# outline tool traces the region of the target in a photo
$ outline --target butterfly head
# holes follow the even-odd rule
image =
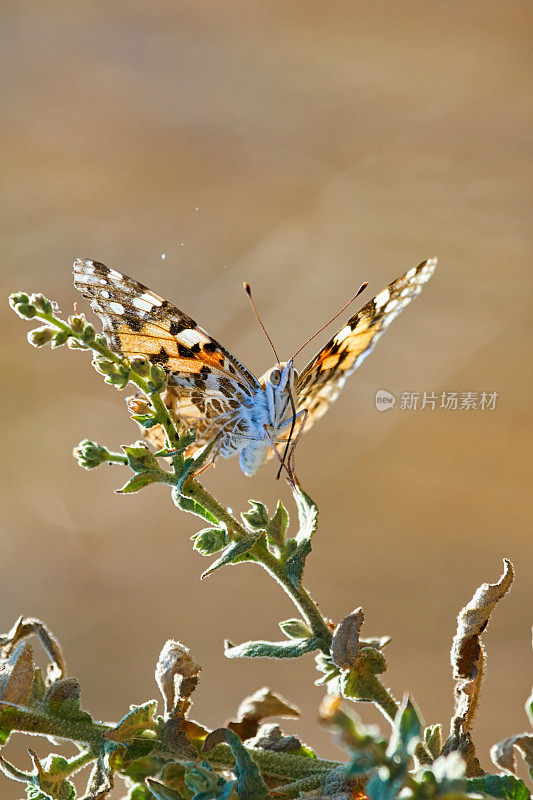
[[[290,397],[293,392],[294,385],[298,376],[291,359],[289,362],[280,362],[263,375],[264,385],[271,424],[276,426],[282,422],[287,410],[291,408]]]

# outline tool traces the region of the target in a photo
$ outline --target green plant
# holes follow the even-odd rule
[[[424,726],[415,704],[408,696],[398,703],[381,678],[387,668],[384,652],[388,637],[362,638],[363,612],[359,607],[335,625],[325,618],[303,584],[303,573],[317,527],[317,506],[300,488],[291,486],[298,516],[294,529],[289,526],[289,513],[280,501],[273,515],[257,500],[238,519],[200,484],[196,477],[209,454],[209,444],[193,457],[186,455],[195,433],[180,429],[161,398],[166,382],[165,370],[142,359],[128,361],[113,352],[80,313],[61,320],[56,306],[43,296],[18,293],[10,297],[11,306],[21,318],[41,320],[44,324],[27,335],[32,346],[66,346],[91,352],[95,368],[109,384],[120,390],[132,382],[145,396],[135,404],[133,418],[142,428],[163,425],[167,447],[154,453],[141,441],[115,452],[86,439],[73,451],[80,465],[88,470],[107,462],[130,470],[120,493],[138,492],[154,482],[168,485],[174,505],[208,523],[194,538],[194,548],[205,557],[214,557],[204,576],[227,565],[251,562],[264,568],[293,601],[299,616],[279,622],[284,639],[275,642],[258,640],[224,646],[227,658],[297,658],[312,652],[327,694],[320,710],[323,724],[329,726],[350,756],[345,762],[324,761],[294,736],[285,736],[277,725],[263,723],[265,718],[297,716],[298,710],[270,690],[262,690],[244,701],[234,722],[213,732],[188,717],[200,670],[186,646],[170,639],[163,647],[154,673],[165,704],[160,714],[155,699],[131,708],[117,725],[97,722],[80,705],[80,688],[76,679],[68,676],[57,639],[38,619],[20,618],[8,633],[0,637],[0,744],[5,744],[12,732],[23,732],[73,742],[80,753],[69,760],[53,753],[42,762],[30,751],[33,769],[25,772],[0,757],[0,767],[7,776],[25,784],[29,799],[70,800],[78,796],[71,776],[91,764],[84,800],[105,798],[112,790],[117,776],[125,781],[128,800],[193,800],[313,796],[391,800],[396,797],[419,799],[488,796],[524,800],[531,796],[525,783],[515,776],[514,749],[519,750],[533,772],[533,734],[520,734],[496,745],[491,754],[500,773],[485,775],[476,757],[471,731],[483,672],[484,654],[480,639],[494,607],[510,588],[514,577],[511,562],[504,560],[504,572],[496,584],[483,584],[460,613],[452,650],[452,662],[456,684],[455,712],[448,737],[443,743],[441,725]],[[389,736],[364,726],[350,705],[341,705],[341,700],[375,703],[385,718]],[[36,665],[29,636],[36,635],[51,661],[45,675]],[[533,723],[533,695],[525,707]]]

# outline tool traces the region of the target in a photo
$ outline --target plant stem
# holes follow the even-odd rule
[[[114,728],[112,724],[76,722],[69,720],[62,720],[37,712],[16,708],[3,707],[1,711],[2,723],[14,731],[63,739],[82,743],[98,749],[102,744],[103,735]],[[340,763],[286,753],[280,753],[252,748],[245,748],[260,768],[262,773],[267,776],[293,781],[312,776],[326,775],[330,770],[339,767]],[[235,763],[230,747],[224,743],[201,755],[203,759],[215,766],[232,767]],[[72,774],[96,757],[89,751],[85,751],[70,762],[69,774]],[[159,746],[164,747],[164,743],[150,738],[150,742],[155,747]]]
[[[263,775],[281,779],[288,779],[292,782],[301,779],[313,777],[327,776],[329,772],[343,765],[339,762],[320,760],[292,754],[249,748],[245,748],[260,768]],[[220,744],[201,756],[213,766],[222,767],[232,767],[236,763],[230,748],[227,744]]]
[[[329,654],[331,645],[332,633],[326,621],[320,612],[317,606],[304,587],[300,585],[296,588],[286,575],[282,563],[264,546],[256,555],[258,561],[263,567],[278,583],[292,600],[304,618],[314,635],[321,643],[321,648],[324,653]]]
[[[269,550],[266,545],[253,551],[258,561],[264,568],[278,583],[289,596],[300,612],[316,638],[321,641],[323,652],[329,653],[331,641],[331,632],[319,609],[303,586],[295,587],[286,575],[282,563]],[[245,528],[198,483],[193,478],[184,482],[182,489],[182,494],[196,501],[227,527],[233,538],[238,539],[248,534]]]
[[[248,534],[244,527],[231,515],[227,508],[225,508],[193,478],[188,478],[183,484],[181,491],[183,495],[197,502],[211,514],[221,523],[225,525],[233,539],[237,540]]]

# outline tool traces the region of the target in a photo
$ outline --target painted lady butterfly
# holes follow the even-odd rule
[[[258,379],[190,317],[140,283],[96,261],[79,259],[74,263],[74,283],[84,296],[90,298],[93,311],[101,318],[110,349],[126,357],[145,356],[153,363],[162,364],[168,375],[168,386],[163,397],[167,406],[184,425],[196,429],[197,437],[193,451],[215,439],[211,458],[239,455],[241,468],[246,475],[252,476],[274,451],[275,445],[290,440],[297,420],[299,425],[299,433],[320,418],[337,398],[348,376],[362,363],[391,322],[420,291],[435,269],[438,259],[432,258],[411,269],[380,292],[349,320],[306,366],[301,374],[297,373],[291,360],[277,364]],[[164,447],[164,437],[159,425],[144,432],[157,447]]]

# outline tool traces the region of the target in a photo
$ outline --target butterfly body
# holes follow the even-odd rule
[[[321,417],[338,396],[348,377],[370,353],[378,339],[397,315],[420,291],[435,269],[437,260],[430,259],[411,269],[384,289],[357,312],[298,374],[291,360],[274,366],[258,379],[234,356],[214,339],[189,316],[142,284],[98,262],[86,259],[77,259],[74,265],[75,286],[91,301],[91,307],[103,322],[103,330],[112,350],[127,358],[142,356],[166,369],[168,381],[163,399],[179,423],[196,431],[196,441],[191,447],[191,453],[205,444],[212,443],[211,458],[238,456],[245,475],[253,475],[277,449],[276,445],[286,443],[299,423],[299,432],[306,430]],[[145,431],[146,436],[157,448],[165,445],[162,427],[156,426]],[[131,411],[136,401],[134,397],[130,402]]]

